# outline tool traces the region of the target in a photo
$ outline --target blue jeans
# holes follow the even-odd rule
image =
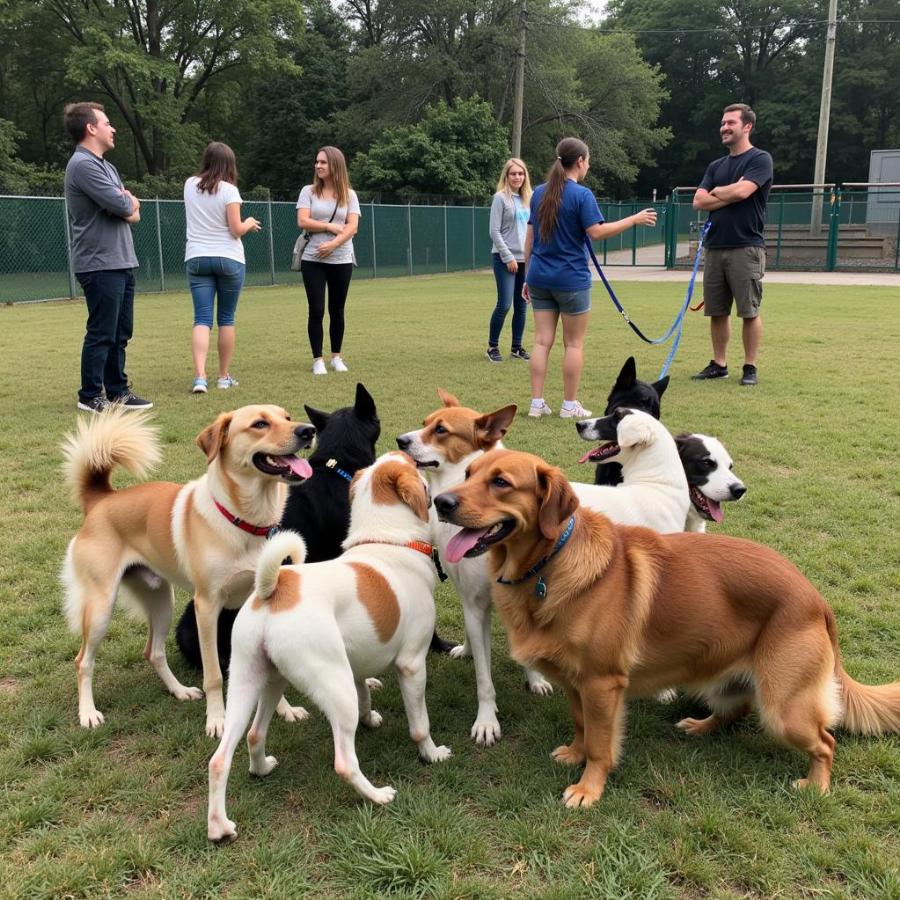
[[[234,325],[235,311],[243,284],[246,270],[246,265],[226,257],[195,257],[187,261],[186,270],[194,308],[194,325],[204,325],[212,329],[214,300],[218,294],[216,320],[218,327]]]
[[[125,370],[126,346],[133,334],[133,314],[135,282],[132,268],[75,273],[85,295],[88,317],[81,358],[81,387],[78,400],[86,402],[101,395],[105,387],[107,398],[113,400],[128,392],[128,382]]]
[[[511,305],[514,307],[512,323],[512,348],[521,348],[526,321],[526,304],[522,294],[524,282],[524,264],[520,262],[516,273],[511,273],[498,254],[492,254],[494,274],[497,286],[497,303],[490,320],[488,346],[497,346],[502,328]]]

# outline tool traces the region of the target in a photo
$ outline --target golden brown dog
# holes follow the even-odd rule
[[[207,473],[186,485],[153,481],[114,491],[109,481],[112,470],[120,466],[140,477],[159,460],[158,436],[144,414],[118,409],[81,421],[63,445],[67,480],[84,511],[84,524],[69,544],[62,574],[69,627],[83,636],[77,660],[80,723],[93,728],[105,721],[93,702],[92,679],[96,650],[106,631],[120,586],[147,616],[150,634],[144,653],[170,692],[180,699],[200,699],[201,691],[180,684],[166,661],[165,642],[173,614],[173,584],[194,591],[203,664],[203,687],[207,697],[206,734],[220,737],[225,717],[216,639],[216,621],[223,606],[239,606],[252,590],[254,565],[269,532],[279,520],[286,498],[287,484],[300,482],[312,474],[309,464],[294,454],[312,443],[316,431],[311,425],[294,423],[281,407],[257,404],[222,414],[198,435],[197,443],[207,456]],[[289,719],[306,715],[283,704],[279,711]]]
[[[676,683],[703,697],[713,711],[707,719],[683,719],[677,727],[701,735],[756,708],[763,726],[775,737],[810,755],[809,775],[794,784],[828,790],[835,742],[828,729],[838,724],[853,732],[871,734],[900,731],[900,682],[873,688],[853,681],[841,666],[834,615],[818,592],[792,564],[766,546],[728,536],[681,533],[663,535],[645,528],[613,525],[606,517],[581,507],[563,474],[536,456],[496,449],[471,463],[466,482],[434,498],[441,519],[463,527],[456,548],[474,556],[490,550],[494,602],[507,630],[513,657],[524,665],[534,665],[567,689],[575,727],[573,743],[555,749],[553,758],[565,764],[586,764],[581,780],[567,789],[563,799],[568,806],[590,805],[601,796],[607,776],[619,756],[626,697],[651,695]]]

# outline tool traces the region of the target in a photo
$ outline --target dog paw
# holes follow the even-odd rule
[[[675,727],[689,734],[697,736],[708,734],[716,729],[716,721],[712,715],[704,719],[686,718],[676,723]]]
[[[477,720],[473,725],[471,731],[471,737],[475,741],[476,745],[488,747],[493,746],[501,737],[501,729],[498,719],[494,718],[490,720]]]
[[[423,757],[430,763],[444,762],[450,758],[452,754],[451,748],[442,745],[440,746],[435,746],[427,758]]]
[[[824,788],[819,784],[807,778],[802,778],[791,781],[791,787],[795,790],[803,790],[810,789],[824,794],[829,792],[827,788]]]
[[[212,842],[220,844],[229,843],[235,840],[237,836],[236,824],[230,820],[217,817],[211,817],[208,821],[208,839]]]
[[[204,695],[202,690],[196,687],[191,687],[179,685],[178,688],[170,692],[180,701],[192,701],[202,699]]]
[[[366,684],[370,691],[375,691],[383,689],[383,684],[381,680],[377,678],[366,678]]]
[[[292,723],[303,721],[309,717],[308,711],[302,706],[291,706],[283,696],[276,709],[279,716],[287,722]]]
[[[382,725],[383,719],[380,713],[374,710],[371,710],[368,715],[360,719],[361,723],[366,727],[373,730],[378,728]]]
[[[467,641],[450,649],[449,654],[451,658],[458,659],[466,658],[472,656]]]
[[[585,760],[585,753],[574,748],[570,745],[561,745],[551,752],[551,758],[556,762],[563,765],[577,766],[582,764]]]
[[[80,713],[79,717],[81,726],[85,728],[94,728],[98,727],[105,722],[105,717],[99,710],[93,708]]]
[[[270,774],[278,765],[278,761],[276,757],[272,756],[265,756],[258,765],[251,757],[250,768],[250,773],[255,776],[260,777],[264,777]]]
[[[580,783],[569,786],[564,792],[563,797],[563,804],[568,808],[589,807],[599,799],[602,793],[600,790],[589,790]]]
[[[553,685],[546,679],[538,673],[528,673],[528,688],[531,693],[540,696],[551,696],[554,690]]]
[[[659,692],[655,698],[659,703],[666,704],[671,704],[676,700],[678,695],[676,689],[670,688]]]
[[[222,736],[224,729],[224,715],[207,716],[205,732],[208,737],[218,739]]]
[[[368,799],[377,804],[384,805],[392,801],[396,795],[396,789],[390,786],[386,786],[381,788],[373,788],[371,792],[366,795]]]

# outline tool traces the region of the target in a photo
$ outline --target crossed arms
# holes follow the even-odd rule
[[[699,187],[693,198],[692,205],[695,210],[715,211],[733,203],[746,199],[759,189],[759,185],[755,182],[742,177],[738,181],[728,185],[714,187],[711,192]]]

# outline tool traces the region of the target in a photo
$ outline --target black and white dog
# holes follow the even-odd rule
[[[306,413],[317,432],[316,445],[308,460],[315,474],[290,492],[280,524],[281,528],[297,532],[303,537],[307,549],[306,562],[317,562],[334,559],[342,553],[341,545],[347,534],[350,517],[349,483],[356,472],[373,464],[376,458],[376,444],[380,434],[380,425],[374,400],[364,386],[357,383],[354,405],[329,413],[305,406]],[[191,599],[176,627],[176,642],[186,661],[195,668],[200,668],[201,662],[195,610]],[[222,672],[227,674],[231,653],[231,632],[238,610],[223,609],[218,621],[218,646]]]

